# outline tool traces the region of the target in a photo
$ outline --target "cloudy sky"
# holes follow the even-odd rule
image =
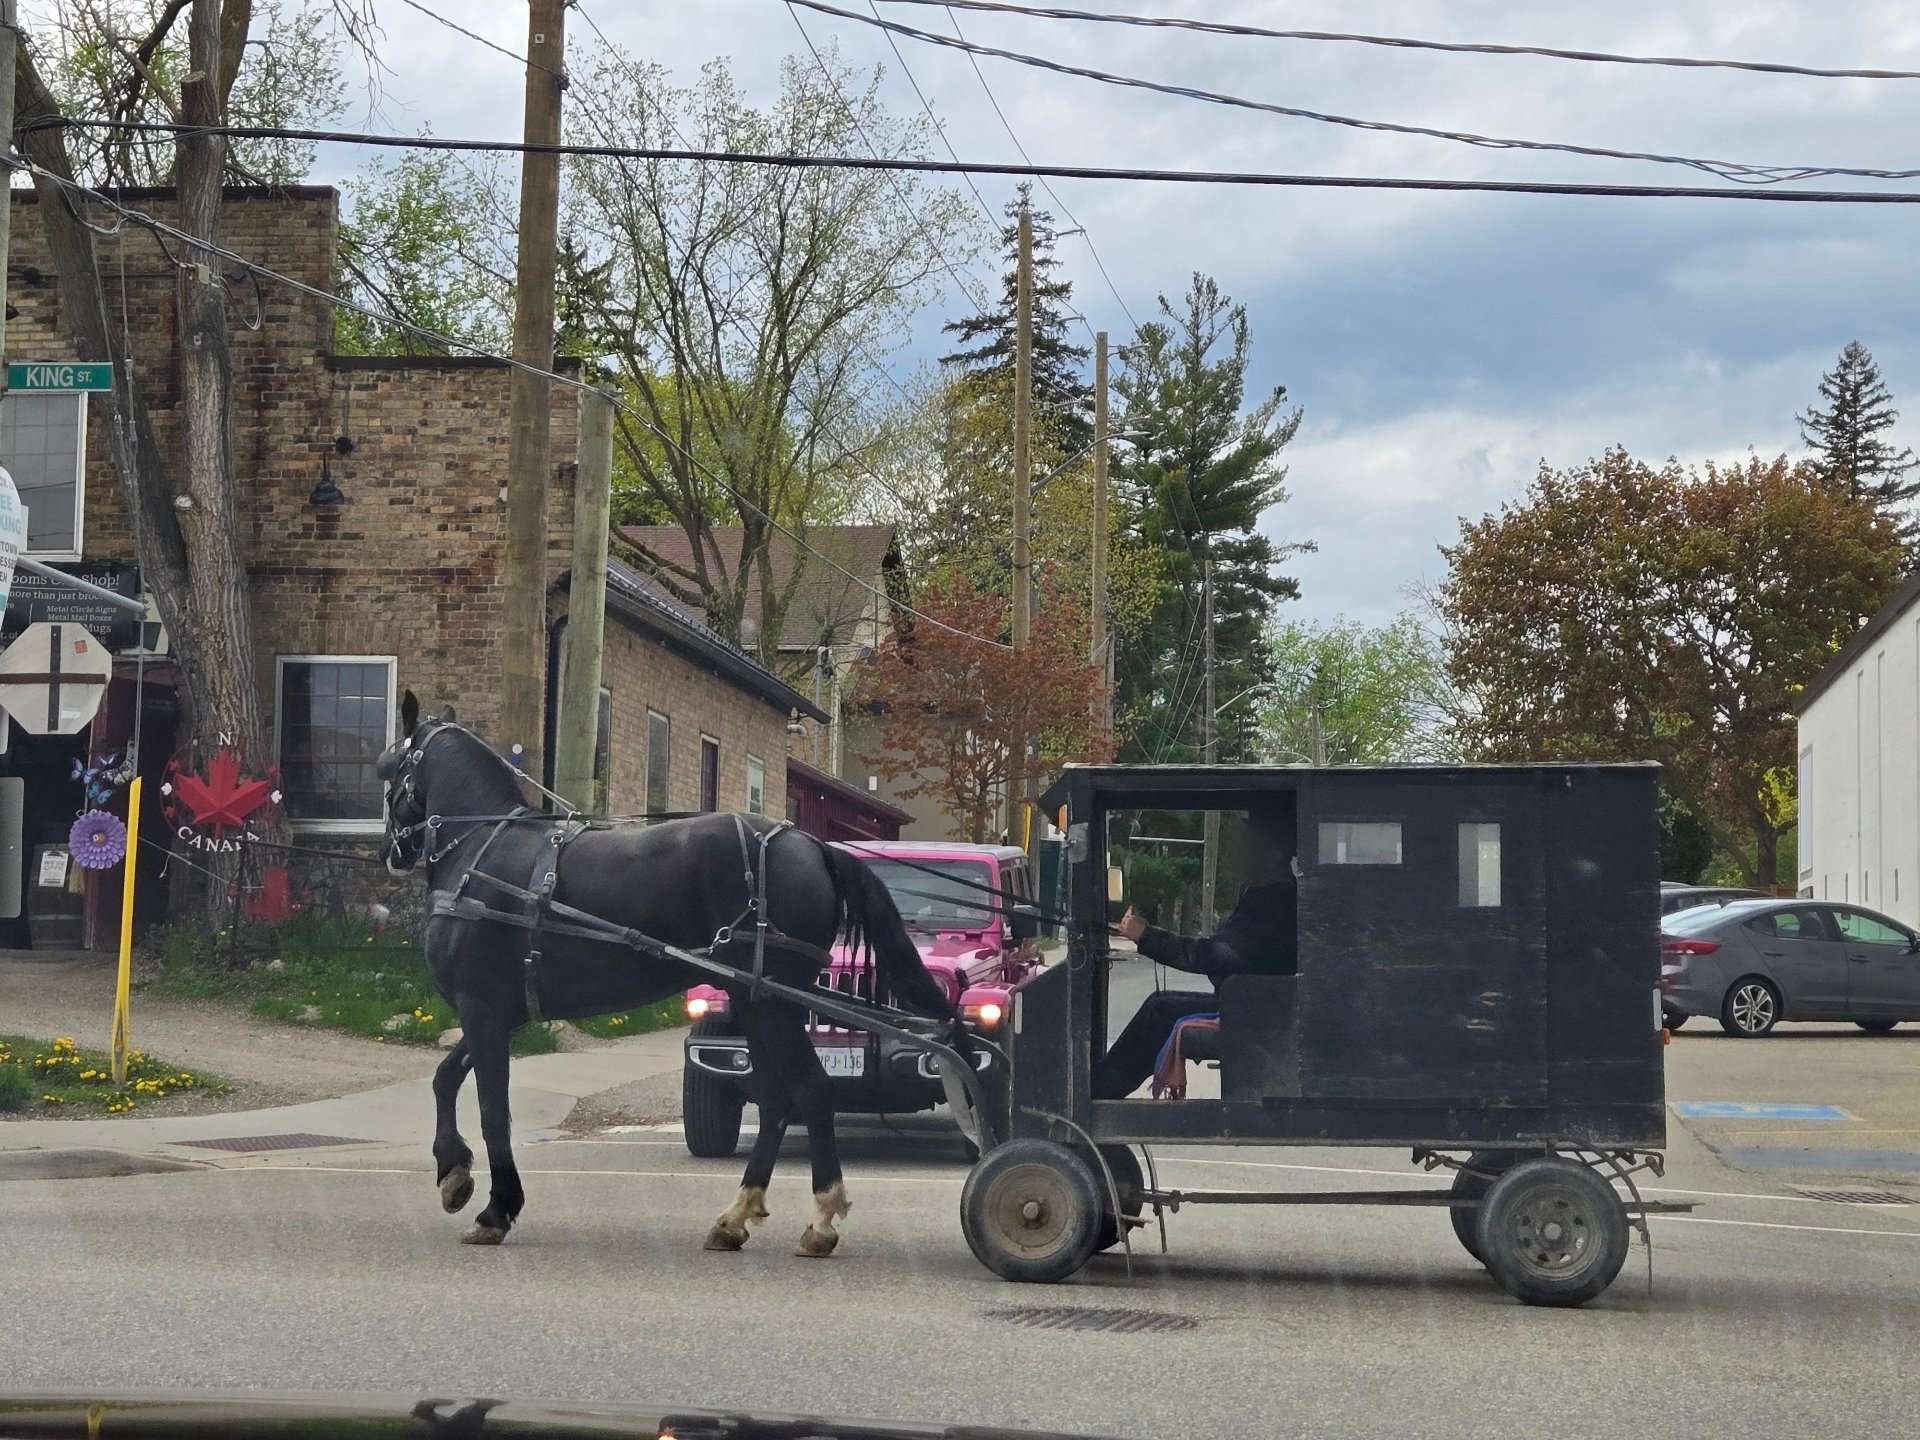
[[[1118,343],[1156,304],[1201,269],[1250,310],[1258,386],[1284,385],[1306,420],[1290,452],[1292,500],[1262,521],[1277,538],[1316,540],[1319,552],[1297,562],[1304,617],[1383,620],[1444,568],[1435,546],[1521,490],[1539,463],[1574,464],[1614,444],[1650,458],[1729,458],[1798,447],[1794,418],[1845,341],[1864,340],[1913,414],[1904,438],[1920,446],[1920,300],[1913,282],[1920,208],[1213,188],[1056,180],[1057,195],[1091,233],[1121,298],[1101,278],[1079,238],[1060,242],[1077,305]],[[1920,169],[1920,81],[1831,80],[1218,37],[961,13],[968,39],[1121,72],[1322,111],[1472,132],[1758,163]],[[979,64],[1012,128],[1038,163],[1669,184],[1717,184],[1692,169],[1497,150],[1335,127],[1122,89],[983,57]],[[1470,41],[1920,71],[1920,8],[1875,0],[1730,5],[1680,0],[1656,7],[1447,4],[1226,0],[1086,0],[1085,8]],[[513,63],[394,0],[382,0],[385,125],[452,136],[517,137],[521,81]],[[781,0],[586,0],[585,12],[620,45],[683,76],[724,55],[750,97],[772,98],[780,59],[806,46]],[[963,158],[1019,159],[966,55],[900,41],[905,60]],[[884,94],[903,113],[920,104],[879,31],[799,9],[813,41],[885,71]],[[525,8],[512,0],[431,0],[432,9],[516,51],[526,45]],[[903,371],[937,350],[937,322],[965,304],[957,293],[935,308],[896,359]],[[951,34],[945,11],[881,3],[890,20]],[[577,68],[598,45],[576,10],[568,38]],[[347,174],[359,156],[323,153],[318,179]],[[1014,182],[981,179],[981,191],[997,209]]]

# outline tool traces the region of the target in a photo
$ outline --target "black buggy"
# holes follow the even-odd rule
[[[1004,1278],[1060,1280],[1154,1214],[1203,1203],[1430,1205],[1449,1209],[1456,1236],[1511,1294],[1533,1304],[1580,1305],[1612,1283],[1646,1214],[1690,1208],[1641,1200],[1633,1174],[1661,1171],[1665,1129],[1659,975],[1655,765],[1552,765],[1352,768],[1070,767],[1042,800],[1050,813],[1065,810],[1073,919],[1067,959],[1020,985],[1003,1041],[1011,1057],[1011,1094],[994,1127],[1003,1133],[970,1172],[962,1197],[962,1229],[977,1258]],[[1234,975],[1218,991],[1219,1098],[1092,1100],[1089,1070],[1106,1045],[1108,928],[1121,893],[1109,849],[1126,846],[1126,815],[1255,809],[1290,820],[1297,843],[1297,974]],[[1156,1174],[1150,1146],[1172,1144],[1409,1147],[1415,1162],[1452,1172],[1445,1190],[1287,1193],[1201,1192],[1171,1188]]]

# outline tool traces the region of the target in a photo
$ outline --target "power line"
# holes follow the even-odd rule
[[[889,33],[885,36],[897,61],[950,157],[958,162],[959,157],[924,92],[918,82],[893,36]],[[965,180],[989,225],[998,231],[1000,222],[968,175]],[[870,9],[874,0],[869,0]],[[875,9],[875,18],[879,18]]]
[[[1391,48],[1504,56],[1528,56],[1594,63],[1704,69],[1709,68],[1819,78],[1890,80],[1920,80],[1920,72],[1903,70],[1817,67],[1782,63],[1703,58],[1638,55],[1537,46],[1449,42],[1360,33],[1278,29],[1176,17],[1152,17],[1011,4],[998,0],[883,0],[889,4],[933,6],[1037,18],[1174,29],[1241,37],[1349,43]]]
[[[816,0],[786,0],[817,11],[885,29],[926,43],[995,57],[1060,74],[1182,98],[1362,130],[1439,139],[1483,148],[1538,151],[1674,165],[1701,170],[1719,177],[1758,185],[1829,176],[1906,180],[1920,175],[1920,171],[1796,165],[1775,166],[1508,137],[1499,137],[1327,113],[1075,65],[1022,52],[991,47],[866,16]]]
[[[757,165],[802,169],[831,168],[1231,186],[1539,195],[1608,198],[1659,198],[1871,205],[1920,203],[1920,191],[1776,190],[1730,187],[1365,176],[1251,171],[1222,171],[917,159],[877,159],[869,157],[571,144],[547,145],[515,141],[459,140],[282,127],[234,126],[194,126],[180,123],[115,121],[53,116],[20,123],[21,133],[50,128],[121,129],[186,135],[207,134],[242,139],[286,139],[429,150],[527,152],[625,159]]]
[[[1090,232],[1068,207],[1048,181],[1041,179],[1042,187],[1074,227],[1078,228],[1099,273],[1130,323],[1137,332],[1140,325],[1112,280],[1096,247]],[[969,60],[984,92],[1023,161],[1032,164],[1031,157],[1015,131],[979,65],[977,58],[970,53]],[[949,9],[949,19],[958,37],[964,41],[958,19]],[[1082,314],[1079,319],[1091,338],[1095,332]],[[890,45],[894,43],[890,32],[888,36]],[[875,9],[874,19],[881,19]],[[869,0],[869,7],[873,8],[874,0]]]
[[[559,76],[562,72],[499,44],[414,0],[401,0],[410,8],[443,26],[521,65]]]
[[[337,309],[348,310],[403,330],[417,338],[486,359],[579,392],[599,389],[586,381],[512,357],[500,355],[476,343],[439,333],[395,315],[387,314],[266,267],[241,254],[127,206],[112,197],[53,172],[24,156],[9,156],[3,164],[8,171],[23,169],[60,187],[64,191],[97,203],[158,236],[167,236],[243,270],[257,278],[274,282]],[[1010,648],[1003,642],[966,631],[924,613],[890,595],[823,553],[733,487],[730,483],[619,396],[602,390],[609,403],[653,434],[663,444],[679,452],[774,530],[891,606],[948,633],[998,648]]]

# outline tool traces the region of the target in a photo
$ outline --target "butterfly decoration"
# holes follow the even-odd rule
[[[132,755],[120,756],[110,754],[97,757],[90,766],[77,758],[73,762],[72,779],[83,784],[87,803],[95,809],[108,802],[116,790],[126,785],[132,778],[134,768]]]

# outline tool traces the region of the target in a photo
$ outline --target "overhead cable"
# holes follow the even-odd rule
[[[817,11],[896,33],[928,44],[1004,59],[1018,64],[1116,86],[1355,129],[1432,138],[1489,149],[1538,151],[1681,166],[1748,184],[1770,184],[1829,176],[1903,180],[1920,176],[1920,170],[1895,170],[1817,165],[1763,165],[1660,153],[1487,135],[1320,112],[1213,91],[1074,65],[1022,52],[987,46],[865,15],[817,0],[786,0]]]
[[[1183,30],[1240,37],[1358,44],[1380,47],[1479,55],[1539,57],[1591,63],[1728,70],[1804,77],[1881,80],[1920,80],[1920,71],[1889,69],[1820,67],[1786,63],[1687,57],[1638,55],[1541,46],[1439,41],[1361,33],[1308,30],[1288,30],[1180,17],[1154,17],[1006,3],[1002,0],[881,0],[881,3],[927,6],[1037,18]]]
[[[826,168],[891,170],[906,172],[1021,176],[1158,183],[1265,187],[1513,194],[1618,198],[1667,198],[1829,204],[1920,204],[1920,192],[1857,190],[1781,190],[1729,187],[1365,176],[1249,171],[1159,169],[1140,167],[906,159],[615,146],[415,137],[285,127],[213,126],[52,116],[20,123],[18,130],[79,128],[221,135],[242,139],[285,139],[411,149],[553,154],[811,169]]]

